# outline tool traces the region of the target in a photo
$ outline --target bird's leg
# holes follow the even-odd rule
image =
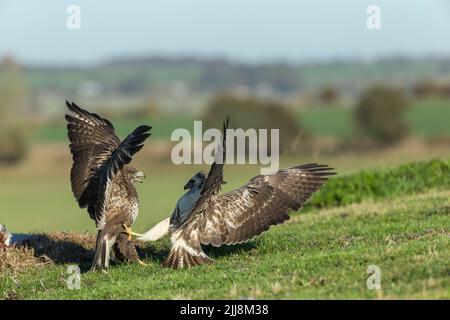
[[[142,234],[136,233],[132,231],[131,227],[126,226],[128,225],[123,224],[123,226],[125,230],[125,232],[128,236],[128,240],[131,240],[133,235],[138,237],[142,236]]]

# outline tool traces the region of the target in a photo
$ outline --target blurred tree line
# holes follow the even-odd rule
[[[206,126],[215,127],[227,116],[231,116],[233,127],[262,129],[280,129],[280,152],[295,152],[298,144],[302,149],[313,136],[303,126],[301,116],[281,93],[286,93],[298,90],[300,82],[299,70],[284,64],[262,65],[255,67],[230,63],[226,61],[195,62],[189,61],[176,63],[170,67],[177,68],[176,76],[190,74],[189,68],[180,68],[180,65],[191,64],[202,66],[202,72],[198,75],[208,91],[208,96],[214,94],[203,114]],[[349,144],[355,141],[372,141],[384,145],[400,141],[410,133],[404,116],[410,105],[405,95],[405,88],[400,89],[384,86],[367,87],[356,100],[352,94],[353,135]],[[28,92],[20,66],[10,58],[4,58],[0,63],[0,163],[15,163],[25,156],[27,149],[27,137],[26,132],[30,131],[23,118],[28,101]],[[112,108],[109,101],[102,94],[98,99],[104,104],[97,104],[97,111],[107,118],[133,120],[160,116],[164,110],[152,93],[144,98],[138,96],[126,107],[121,106]],[[324,86],[315,88],[313,104],[307,102],[307,108],[317,102],[324,106],[341,107],[350,94],[340,86],[336,85],[336,81],[322,82]],[[437,95],[442,96],[450,96],[450,85],[424,80],[409,88],[415,98]],[[144,69],[140,63],[128,72],[139,80],[131,87],[142,86],[144,81],[142,77],[154,77],[161,81],[167,77],[160,73],[155,74]],[[276,90],[269,90],[267,95],[258,94],[258,89],[260,84]],[[113,73],[100,73],[107,79],[124,80]],[[236,87],[241,84],[250,90],[246,94],[238,94]],[[153,67],[160,66],[157,62],[152,61],[145,65]],[[51,83],[56,82],[48,73],[45,78]],[[59,106],[59,100],[65,98],[57,96],[56,100]],[[33,96],[41,91],[34,89]],[[160,63],[164,65],[170,62],[164,60]],[[219,90],[226,93],[213,94]],[[130,95],[137,94],[131,89]],[[69,88],[75,87],[71,81]],[[58,115],[57,121],[64,119]],[[103,83],[104,79],[100,78],[99,83]],[[301,91],[307,94],[312,91]],[[202,103],[200,99],[194,103]]]
[[[357,104],[354,112],[354,116],[357,132],[365,136],[383,144],[388,144],[397,142],[403,139],[409,133],[409,129],[404,117],[405,113],[410,105],[401,90],[395,88],[379,86],[375,86],[370,88],[362,94]]]
[[[231,120],[231,128],[241,128],[245,130],[250,128],[259,129],[280,129],[279,133],[280,143],[280,152],[288,151],[301,133],[305,133],[295,114],[280,102],[271,100],[260,99],[250,96],[246,97],[242,97],[231,94],[220,94],[211,101],[203,118],[208,128],[217,128],[218,124],[229,116]],[[271,141],[269,133],[268,141]]]
[[[231,117],[231,127],[244,129],[253,128],[280,129],[280,152],[303,152],[311,149],[311,133],[304,129],[300,117],[283,103],[278,101],[257,98],[253,96],[240,96],[229,93],[219,95],[211,100],[203,117],[207,127],[217,127],[218,123],[227,117]],[[353,137],[340,142],[347,147],[363,147],[368,144],[372,147],[374,143],[379,146],[392,144],[400,141],[408,135],[409,129],[404,116],[410,105],[408,100],[402,90],[393,87],[375,86],[369,88],[360,95],[353,109]],[[339,97],[339,93],[335,88],[327,87],[319,92],[321,101],[335,104]]]
[[[414,85],[412,89],[414,96],[418,98],[439,97],[447,99],[450,98],[450,83],[446,82],[440,82],[429,80],[425,80],[419,82]]]
[[[11,58],[5,57],[0,63],[0,164],[13,164],[24,158],[27,150],[27,142],[25,129],[20,117],[24,115],[23,112],[26,106],[27,98],[27,90],[21,74],[20,66]]]

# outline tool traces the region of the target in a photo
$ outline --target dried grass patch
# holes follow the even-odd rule
[[[34,234],[18,246],[4,248],[0,250],[0,275],[15,274],[31,268],[37,268],[51,264],[59,264],[70,263],[82,265],[89,264],[93,257],[93,251],[95,244],[95,236],[85,233],[80,233],[55,232],[46,234]]]

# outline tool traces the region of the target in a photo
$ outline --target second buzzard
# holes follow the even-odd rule
[[[137,234],[125,226],[126,232],[130,235],[140,236],[136,240],[147,241],[154,241],[171,232],[172,249],[163,264],[176,269],[214,262],[203,251],[201,245],[211,245],[215,246],[228,245],[246,242],[266,231],[273,225],[279,224],[289,219],[289,212],[298,211],[327,180],[331,176],[335,174],[330,166],[313,163],[282,169],[272,175],[260,175],[253,178],[245,185],[235,190],[221,194],[221,186],[224,182],[223,177],[223,170],[226,151],[226,133],[228,126],[228,120],[224,123],[222,147],[222,154],[218,151],[219,160],[213,163],[207,176],[202,171],[193,176],[184,187],[190,190],[180,198],[172,215],[155,226],[144,234]]]

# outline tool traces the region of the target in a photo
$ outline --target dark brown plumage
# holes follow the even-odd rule
[[[110,254],[117,239],[124,230],[123,225],[131,226],[138,214],[138,195],[133,183],[139,180],[144,175],[126,164],[132,160],[132,156],[143,147],[143,143],[151,134],[147,132],[152,128],[148,126],[141,126],[137,128],[121,142],[115,133],[113,125],[107,120],[95,114],[82,109],[75,104],[67,102],[67,107],[73,114],[66,115],[68,135],[70,142],[70,148],[73,158],[73,165],[70,173],[72,190],[80,207],[87,208],[89,215],[95,222],[98,230],[93,268],[98,267],[102,269],[108,267]]]
[[[125,233],[120,233],[118,236],[113,248],[114,255],[117,260],[123,262],[140,262],[139,258],[135,245],[134,241],[130,241]]]
[[[173,268],[189,267],[201,264],[214,262],[202,251],[201,244],[209,244],[216,246],[235,244],[245,242],[269,229],[273,225],[282,223],[289,218],[289,211],[298,211],[319,188],[327,181],[328,177],[335,174],[329,166],[312,163],[281,170],[271,175],[260,175],[253,178],[245,185],[233,191],[223,194],[219,194],[223,180],[223,164],[214,162],[204,183],[199,197],[188,217],[179,225],[170,224],[170,228],[172,232],[172,249],[163,264]],[[228,121],[224,124],[223,143],[223,160],[225,158],[226,132]]]

